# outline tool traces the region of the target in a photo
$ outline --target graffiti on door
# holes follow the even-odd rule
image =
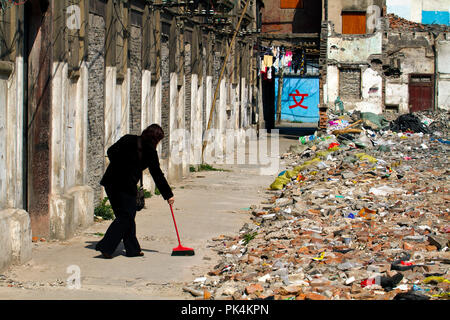
[[[284,77],[281,98],[281,120],[285,121],[298,123],[302,122],[309,123],[318,122],[319,118],[319,112],[318,108],[319,100],[319,79],[316,77],[303,78],[297,77]],[[275,97],[278,95],[278,78],[275,78]],[[277,109],[277,102],[275,98],[275,109]]]
[[[295,103],[295,105],[289,106],[289,109],[294,109],[292,108],[300,107],[304,109],[308,109],[308,107],[307,106],[303,106],[302,104],[304,101],[305,97],[308,97],[308,94],[300,94],[300,93],[296,88],[296,93],[294,94],[289,94],[290,97],[292,97]],[[301,101],[299,103],[296,98],[297,97],[301,97]]]

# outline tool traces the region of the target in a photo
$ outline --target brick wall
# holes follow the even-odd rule
[[[142,41],[141,28],[133,25],[130,27],[131,37],[129,43],[129,48],[130,52],[129,63],[131,71],[130,101],[130,133],[139,135],[141,132],[141,97],[142,83],[141,60],[141,49]]]
[[[169,140],[170,108],[170,85],[169,62],[169,43],[167,35],[161,35],[161,72],[162,94],[161,117],[161,126],[165,134],[164,138],[161,143],[162,143],[161,152],[161,158],[167,158],[169,150]]]
[[[361,70],[359,69],[347,68],[343,68],[339,70],[339,93],[342,99],[361,99]]]
[[[191,122],[191,46],[189,43],[185,43],[185,62],[184,66],[185,66],[184,70],[185,76],[185,129],[189,132],[190,132]]]
[[[105,79],[104,66],[105,22],[103,17],[91,14],[89,16],[89,44],[88,67],[89,71],[88,102],[88,138],[87,155],[88,185],[94,189],[94,206],[98,205],[100,201],[102,189],[99,183],[104,172],[104,159],[105,161],[104,148],[104,85]]]
[[[203,72],[202,76],[203,90],[203,97],[202,116],[202,126],[206,131],[207,127],[207,117],[206,112],[207,108],[206,103],[206,81],[207,73],[206,54],[206,49],[202,47],[202,59],[201,59],[203,66],[202,68]]]

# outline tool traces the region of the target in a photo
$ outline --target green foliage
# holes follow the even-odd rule
[[[217,171],[226,172],[230,172],[230,170],[215,168],[208,164],[201,164],[198,169],[198,171]]]
[[[198,167],[198,171],[223,171],[220,169],[215,168],[208,164],[200,164],[199,169]]]
[[[248,233],[244,235],[244,244],[246,245],[252,240],[256,237],[257,233],[258,232],[254,232],[252,233]]]
[[[100,217],[101,217],[105,220],[110,220],[114,219],[114,213],[110,204],[107,204],[108,200],[108,198],[106,197],[102,200],[101,204],[94,209],[94,215]]]
[[[215,168],[212,166],[208,164],[200,164],[197,169],[193,166],[190,166],[190,172],[210,171],[217,171],[226,172],[230,172],[230,170]]]
[[[155,188],[155,195],[161,195],[161,194],[158,188],[156,186]]]
[[[149,191],[145,189],[144,190],[144,197],[147,198],[151,198],[152,197],[152,193]]]

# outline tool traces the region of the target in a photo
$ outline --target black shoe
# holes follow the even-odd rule
[[[113,257],[113,256],[104,252],[101,252],[103,257],[103,258],[108,259],[112,259]]]
[[[113,258],[112,255],[109,254],[103,251],[99,248],[98,243],[95,248],[96,251],[100,251],[103,257],[103,258],[107,259],[111,259]]]
[[[134,254],[128,254],[127,252],[126,256],[129,257],[135,257],[144,256],[144,254],[141,250],[141,252]]]

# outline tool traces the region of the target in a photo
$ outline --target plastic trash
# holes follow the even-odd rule
[[[404,271],[415,269],[413,268],[417,266],[411,263],[406,265],[402,263],[404,263],[404,261],[400,260],[395,260],[391,265],[391,270]]]
[[[360,285],[361,285],[362,288],[372,285],[378,284],[377,283],[375,278],[371,278],[373,279],[368,279],[361,281]]]
[[[384,186],[377,187],[373,187],[369,189],[369,193],[378,196],[387,196],[396,193],[403,193],[403,190],[401,189],[396,188],[392,188],[388,186],[384,185]]]
[[[332,149],[339,146],[341,145],[338,143],[331,143],[328,147],[328,149]]]
[[[368,219],[372,219],[374,214],[376,214],[376,210],[372,210],[365,207],[358,212],[358,216]]]
[[[433,142],[434,141],[438,141],[438,142],[446,144],[450,144],[450,140],[445,140],[438,138],[440,139],[435,139],[431,138],[430,140]]]
[[[307,144],[309,142],[315,141],[316,137],[315,135],[308,135],[310,136],[305,136],[299,137],[299,142],[302,144]]]
[[[360,161],[368,160],[371,163],[377,163],[378,161],[377,159],[364,153],[359,153],[355,155]]]
[[[419,293],[410,291],[411,292],[403,293],[399,293],[392,299],[395,300],[412,300],[416,301],[425,300],[429,300],[430,298],[430,297],[420,294]]]
[[[430,283],[439,283],[443,282],[446,283],[450,283],[450,281],[442,277],[436,276],[432,276],[425,278],[423,281],[423,283],[427,284]]]
[[[320,261],[324,259],[325,253],[326,252],[321,252],[321,253],[318,257],[314,257],[313,260],[318,261]]]

